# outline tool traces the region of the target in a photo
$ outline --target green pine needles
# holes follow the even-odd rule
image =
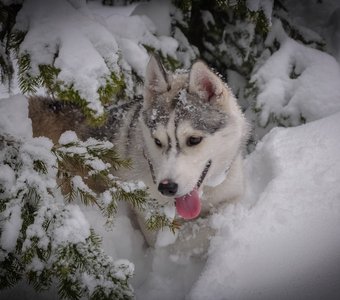
[[[33,75],[30,55],[27,53],[19,56],[18,63],[18,79],[20,90],[25,94],[35,94],[40,87],[45,88],[49,95],[53,98],[73,103],[79,107],[92,125],[99,125],[104,123],[106,117],[105,114],[101,115],[88,106],[89,102],[80,95],[79,91],[75,89],[73,84],[67,84],[57,78],[61,70],[52,65],[38,65],[38,75]],[[105,78],[105,83],[98,88],[97,93],[101,104],[107,106],[111,104],[119,97],[124,96],[125,84],[124,77],[122,74],[118,76],[115,72],[111,72],[110,75]]]
[[[140,182],[122,182],[119,178],[112,175],[112,170],[118,170],[122,168],[131,168],[131,162],[128,160],[121,159],[112,143],[107,141],[103,142],[91,138],[84,142],[79,140],[74,132],[65,132],[60,139],[60,144],[54,146],[52,150],[57,159],[58,168],[57,177],[59,181],[59,185],[64,193],[67,201],[71,202],[78,198],[86,205],[93,204],[99,207],[107,218],[111,218],[115,215],[117,207],[117,202],[122,200],[130,203],[135,207],[142,208],[144,202],[147,196],[146,187]]]
[[[117,211],[118,201],[126,201],[132,206],[148,212],[147,227],[152,230],[170,227],[173,231],[179,227],[177,223],[168,219],[154,201],[148,200],[146,187],[140,182],[125,182],[112,175],[110,171],[131,167],[130,161],[121,159],[110,142],[102,142],[91,138],[86,141],[80,141],[74,132],[64,132],[56,146],[47,138],[35,138],[25,142],[19,141],[8,135],[0,135],[0,285],[0,289],[12,287],[24,279],[39,292],[46,291],[56,284],[59,297],[63,299],[133,299],[133,291],[128,281],[133,275],[133,265],[127,261],[114,261],[101,249],[101,240],[89,226],[78,206],[72,203],[79,200],[85,205],[96,205],[111,224]]]
[[[14,70],[11,54],[11,50],[17,45],[18,38],[20,41],[20,35],[15,36],[12,34],[12,30],[15,23],[15,17],[18,11],[22,5],[13,3],[9,5],[5,5],[0,1],[0,49],[0,79],[2,83],[6,84],[10,89],[11,82],[13,78]]]
[[[61,148],[55,149],[49,140],[40,138],[24,143],[17,141],[10,137],[2,135],[0,139],[0,239],[1,243],[0,252],[0,288],[10,288],[24,278],[38,291],[47,291],[56,281],[59,298],[64,299],[79,299],[83,297],[90,299],[133,299],[133,291],[127,280],[133,276],[133,265],[127,261],[113,262],[111,258],[105,254],[101,248],[101,240],[88,225],[77,205],[69,204],[64,200],[56,187],[55,176],[57,172],[67,173],[64,169],[60,172],[57,165],[66,166],[59,154],[64,152]],[[91,142],[86,160],[87,163],[93,158],[111,157],[109,151]],[[83,196],[84,202],[96,199],[90,198],[86,190]],[[70,144],[64,146],[70,156]],[[115,166],[127,164],[118,160]],[[95,172],[93,167],[89,167],[89,171]],[[138,196],[145,196],[144,191]]]

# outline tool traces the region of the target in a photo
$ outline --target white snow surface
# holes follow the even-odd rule
[[[235,205],[228,206],[225,210],[213,216],[211,222],[220,231],[212,240],[207,263],[199,279],[190,293],[191,299],[337,299],[340,295],[340,287],[338,283],[340,274],[340,237],[339,233],[340,219],[340,188],[337,183],[340,179],[340,141],[337,137],[340,129],[340,113],[330,117],[295,128],[285,129],[274,129],[259,143],[255,151],[247,158],[245,166],[248,185],[247,195],[243,201]]]
[[[269,45],[276,39],[280,40],[281,45],[280,49],[271,56],[252,76],[252,80],[257,82],[260,89],[260,92],[257,98],[257,107],[261,109],[260,116],[260,123],[264,128],[272,115],[282,118],[282,122],[288,125],[296,125],[301,123],[301,116],[308,121],[313,121],[332,114],[340,110],[340,69],[339,65],[333,57],[326,53],[303,45],[288,37],[284,31],[280,20],[275,20],[271,32],[268,36],[266,43]],[[291,75],[292,71],[295,74],[293,79]]]
[[[32,135],[32,131],[31,120],[27,118],[28,114],[28,103],[26,99],[22,94],[14,95],[9,98],[6,97],[8,93],[5,93],[5,97],[2,95],[0,95],[0,132],[5,132],[16,137],[25,138]],[[18,126],[13,126],[14,123]]]

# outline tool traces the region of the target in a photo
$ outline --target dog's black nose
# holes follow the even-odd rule
[[[178,188],[178,184],[170,180],[163,180],[163,181],[159,183],[158,189],[160,193],[166,196],[174,196],[177,192]]]

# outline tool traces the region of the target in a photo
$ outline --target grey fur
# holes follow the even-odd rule
[[[178,99],[176,105],[176,112],[175,121],[177,125],[179,122],[185,120],[189,120],[193,128],[207,133],[212,134],[219,130],[223,129],[226,125],[227,121],[227,115],[210,103],[202,100],[196,95],[188,93],[184,90],[181,90],[178,95]],[[181,95],[186,94],[185,100],[181,99]]]
[[[152,132],[156,129],[158,125],[162,125],[165,126],[168,124],[170,116],[171,110],[170,106],[168,105],[164,105],[165,102],[163,98],[162,100],[162,95],[159,95],[146,110],[143,110],[142,114],[143,120],[146,125],[151,131]]]
[[[201,99],[196,95],[187,93],[186,89],[182,89],[172,100],[171,102],[167,103],[162,97],[162,95],[158,95],[148,108],[142,112],[143,120],[146,125],[152,132],[156,129],[158,125],[162,125],[166,127],[169,121],[170,115],[175,110],[175,123],[176,129],[180,122],[189,121],[194,129],[202,131],[207,133],[212,134],[219,130],[223,129],[227,124],[227,115],[212,104]],[[178,139],[176,134],[176,141],[177,149],[179,146]],[[183,99],[183,94],[185,94],[185,99]]]

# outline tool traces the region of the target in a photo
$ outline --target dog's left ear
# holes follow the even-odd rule
[[[201,100],[213,103],[219,103],[219,101],[222,97],[223,91],[225,90],[223,87],[223,83],[219,77],[211,71],[205,63],[201,61],[196,61],[192,66],[189,77],[189,92],[193,93],[198,95]]]
[[[155,94],[159,94],[167,91],[169,87],[168,78],[167,79],[168,76],[163,66],[158,57],[152,54],[148,63],[146,70],[144,87],[147,92],[151,93],[151,95]]]

